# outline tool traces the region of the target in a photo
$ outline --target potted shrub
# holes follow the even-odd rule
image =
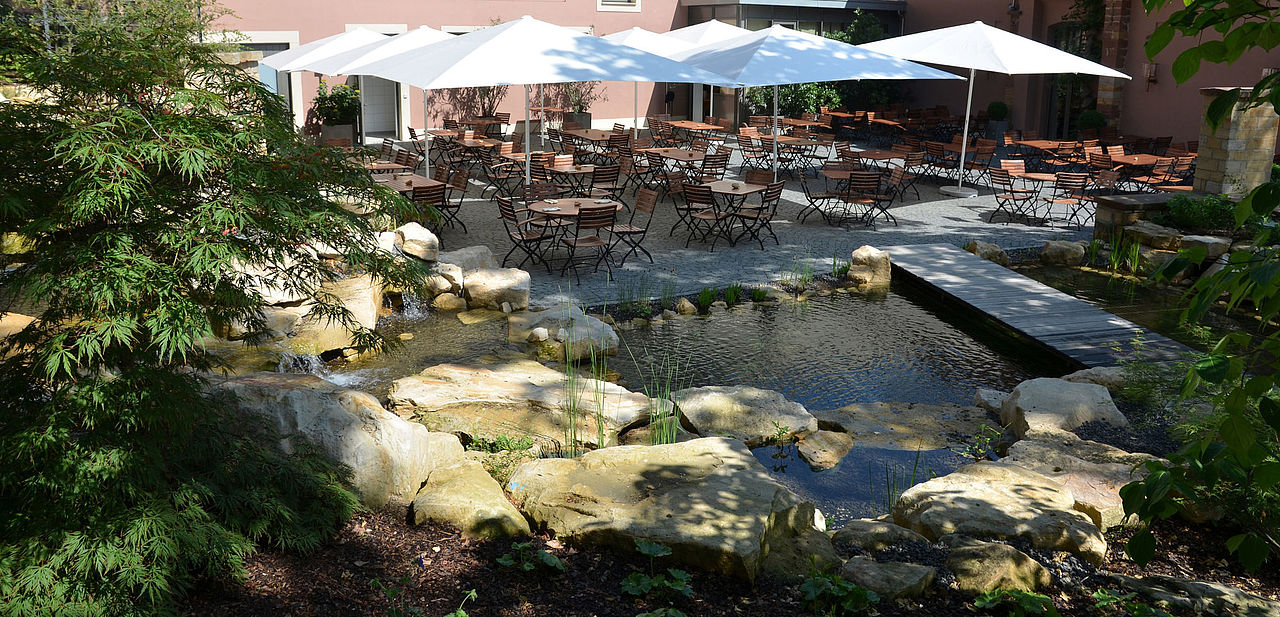
[[[1084,130],[1088,129],[1099,130],[1107,126],[1107,120],[1105,116],[1096,110],[1084,110],[1077,119],[1076,126],[1077,130]]]
[[[356,132],[355,125],[360,119],[361,105],[359,91],[344,84],[336,85],[330,88],[325,81],[321,80],[313,106],[314,113],[321,123],[321,139],[347,138],[354,144]]]
[[[987,107],[987,111],[988,121],[985,136],[989,139],[994,139],[999,140],[1009,128],[1009,124],[1008,119],[1010,110],[1007,104],[1002,101],[992,101]]]
[[[564,122],[576,122],[583,128],[591,128],[592,116],[589,110],[594,103],[605,99],[604,92],[600,87],[602,82],[596,81],[589,81],[585,82],[571,82],[563,85],[565,98],[567,102],[567,106],[571,111],[564,114]]]

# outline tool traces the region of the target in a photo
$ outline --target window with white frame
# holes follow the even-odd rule
[[[641,9],[641,0],[597,0],[597,11],[639,12]]]

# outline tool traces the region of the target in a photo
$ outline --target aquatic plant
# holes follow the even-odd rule
[[[838,281],[847,277],[851,264],[848,260],[840,259],[838,255],[833,255],[831,265],[831,276]]]
[[[1086,256],[1085,265],[1090,266],[1096,265],[1100,251],[1104,243],[1100,239],[1094,238],[1090,242],[1086,250]]]
[[[708,287],[704,287],[699,293],[696,298],[696,303],[701,312],[705,312],[709,309],[712,303],[716,300],[718,293],[715,288]]]
[[[883,507],[885,511],[892,511],[895,504],[903,492],[920,482],[924,481],[924,477],[935,478],[936,474],[928,464],[921,470],[923,450],[917,449],[913,464],[909,472],[900,466],[885,464],[884,469],[883,497],[884,497]]]
[[[628,344],[625,348],[642,380],[642,391],[650,399],[649,420],[651,446],[676,443],[679,425],[677,410],[671,400],[672,393],[688,386],[689,379],[682,374],[684,368],[679,351],[679,345],[673,348],[664,346],[657,356],[657,362],[647,362],[647,368],[643,367],[631,348]],[[644,355],[647,359],[653,356],[646,347]]]
[[[494,453],[505,451],[521,451],[530,449],[535,444],[530,436],[511,436],[503,434],[491,439],[483,437],[476,437],[466,446],[466,450]]]
[[[731,307],[738,303],[742,294],[742,285],[738,283],[733,283],[726,287],[723,292],[724,299],[727,305]]]
[[[676,302],[676,293],[674,280],[666,280],[663,284],[660,297],[660,305],[663,309],[674,310]]]
[[[753,302],[762,302],[768,299],[768,290],[763,287],[756,287],[751,289],[751,298]]]
[[[977,462],[991,460],[994,453],[993,444],[1002,434],[1000,430],[983,423],[978,428],[974,435],[966,442],[962,448],[951,450],[959,455]]]

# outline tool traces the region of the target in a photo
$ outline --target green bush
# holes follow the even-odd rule
[[[1000,122],[1007,119],[1010,111],[1008,105],[1002,101],[992,101],[987,108],[987,114],[990,121]]]
[[[331,126],[354,124],[360,115],[361,111],[360,92],[344,84],[339,84],[329,88],[325,81],[321,79],[313,105],[315,112],[323,124]]]
[[[713,288],[707,287],[701,290],[696,298],[696,304],[701,311],[706,312],[719,295],[717,290]]]
[[[1107,120],[1105,116],[1096,110],[1086,110],[1081,113],[1076,122],[1076,128],[1082,130],[1090,129],[1095,130],[1101,129],[1107,126]]]
[[[1227,230],[1235,227],[1235,205],[1225,197],[1216,195],[1201,196],[1176,195],[1170,199],[1168,206],[1168,221],[1175,227],[1185,230]]]
[[[822,106],[833,107],[840,105],[840,92],[834,82],[817,82],[811,83],[783,85],[778,87],[778,113],[785,116],[798,117],[804,113],[817,113]],[[745,89],[744,103],[751,115],[770,115],[773,110],[773,87],[752,87]]]

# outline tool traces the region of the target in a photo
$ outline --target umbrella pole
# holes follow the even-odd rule
[[[709,107],[709,114],[707,115],[714,117],[714,100],[715,90],[716,86],[710,84],[709,89],[708,103]]]
[[[633,139],[638,139],[638,82],[633,82]]]
[[[525,95],[524,99],[525,115],[525,186],[527,187],[531,182],[530,151],[530,131],[529,124],[530,118],[529,109],[530,85],[526,84],[524,87]]]
[[[363,114],[364,105],[363,101],[364,91],[363,76],[358,76],[357,81],[357,87],[361,93],[359,97],[361,105],[360,113],[358,118],[359,126],[359,146],[363,147],[366,141],[365,124]]]
[[[431,177],[430,145],[429,122],[429,106],[428,101],[430,96],[427,90],[423,89],[424,99],[424,104],[423,108],[424,114],[423,135],[425,158],[425,168],[427,177]]]
[[[546,129],[546,102],[544,86],[543,84],[538,84],[539,90],[540,109],[539,113],[540,123],[540,138],[544,145],[547,138]],[[526,135],[526,144],[528,144],[528,135]],[[528,149],[528,145],[526,145],[526,150]]]
[[[967,151],[967,144],[972,103],[974,80],[977,70],[971,67],[970,71],[968,91],[962,137],[960,158],[958,164],[958,178],[956,188],[944,187],[940,189],[942,193],[958,197],[974,197],[978,194],[975,188],[964,188],[962,185],[965,167],[965,159]]]
[[[773,89],[773,168],[774,175],[773,179],[775,183],[778,178],[778,140],[779,136],[778,129],[778,86],[774,84]]]

